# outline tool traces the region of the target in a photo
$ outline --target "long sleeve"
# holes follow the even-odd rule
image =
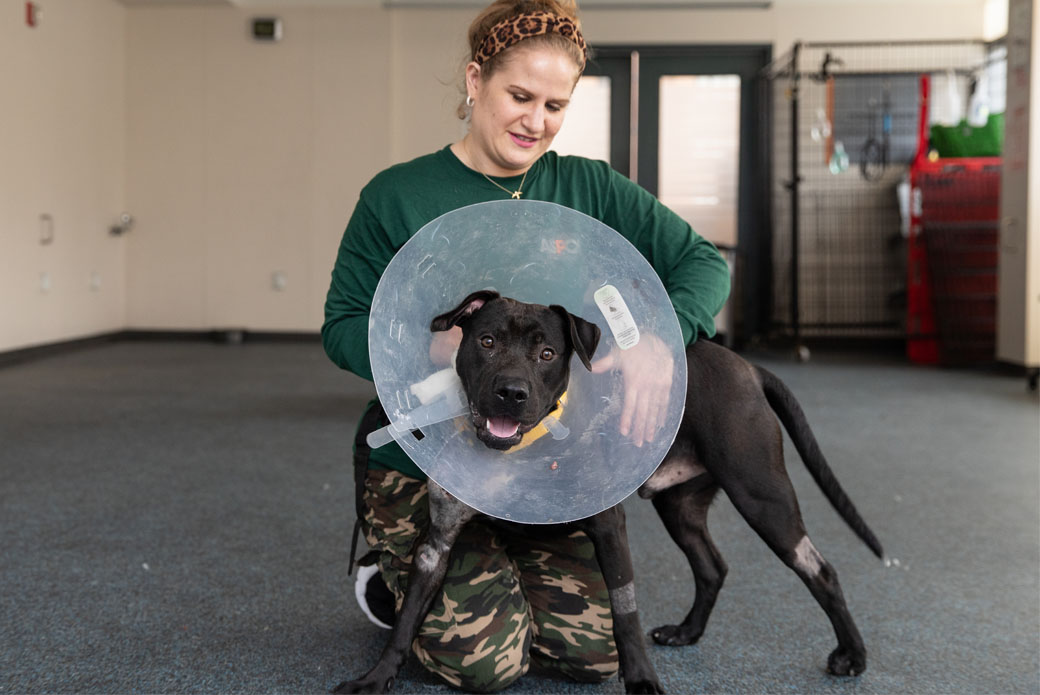
[[[605,221],[629,239],[651,264],[661,279],[676,311],[685,343],[689,344],[701,336],[712,337],[716,332],[714,318],[726,302],[730,291],[730,272],[727,263],[713,244],[696,233],[687,222],[661,203],[651,194],[619,174],[611,175],[610,193]]]
[[[379,279],[395,252],[384,229],[370,209],[362,196],[348,224],[338,252],[325,305],[325,319],[321,331],[324,350],[335,364],[371,381],[372,375],[368,351],[368,327],[370,307]]]

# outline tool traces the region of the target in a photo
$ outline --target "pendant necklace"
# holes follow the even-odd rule
[[[524,174],[518,187],[515,191],[511,191],[489,177],[488,175],[481,172],[484,177],[491,183],[497,187],[510,195],[512,199],[520,199],[523,192],[522,190],[527,174],[530,170],[530,167]]]
[[[523,192],[523,188],[527,175],[532,167],[529,167],[524,173],[519,186],[515,191],[511,191],[492,179],[486,174],[478,169],[484,178],[489,182],[506,193],[510,195],[511,199],[521,199]],[[465,153],[467,159],[473,162],[473,159],[470,155],[464,140],[461,144],[462,149]],[[476,169],[475,165],[473,168]]]

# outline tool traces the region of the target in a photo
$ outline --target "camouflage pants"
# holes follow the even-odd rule
[[[507,687],[528,670],[532,659],[540,667],[582,682],[602,682],[618,671],[608,596],[590,540],[580,530],[566,537],[535,538],[515,534],[476,520],[465,527],[452,550],[441,595],[436,598],[411,647],[423,665],[451,685],[468,691],[491,692]],[[379,551],[379,569],[401,608],[415,542],[428,523],[427,484],[395,471],[370,470],[366,471],[364,532],[369,547]]]

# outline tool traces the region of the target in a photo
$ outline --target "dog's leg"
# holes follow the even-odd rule
[[[465,524],[477,513],[459,501],[430,479],[428,483],[430,511],[430,526],[427,538],[416,549],[404,601],[388,641],[377,664],[361,679],[341,683],[331,692],[338,693],[361,693],[388,692],[398,671],[407,658],[410,646],[435,597],[440,590],[447,570],[450,550]]]
[[[795,548],[793,560],[788,563],[805,583],[830,620],[837,636],[839,645],[828,657],[828,670],[831,674],[841,676],[858,676],[866,669],[866,650],[861,636],[847,607],[836,571],[819,553],[808,536],[804,535]]]
[[[624,509],[618,505],[579,523],[590,537],[608,590],[612,612],[614,636],[619,655],[620,674],[628,693],[660,693],[664,692],[648,656],[638,615],[635,598],[634,574],[627,537]]]
[[[847,608],[836,572],[817,550],[809,538],[802,520],[793,488],[785,474],[770,476],[738,487],[724,486],[733,503],[751,526],[781,560],[800,577],[829,618],[838,639],[838,645],[828,658],[828,671],[834,675],[851,676],[859,675],[866,669],[866,653],[862,638]]]
[[[702,635],[728,570],[727,566],[709,534],[706,523],[708,509],[718,489],[717,485],[710,484],[706,487],[698,481],[693,480],[668,489],[653,497],[653,504],[670,535],[686,556],[694,576],[696,591],[693,606],[680,625],[661,626],[651,631],[652,638],[659,644],[671,646],[694,644]]]
[[[838,645],[828,659],[828,670],[837,675],[857,675],[865,670],[866,654],[862,639],[847,609],[835,570],[822,557],[808,538],[795,494],[784,463],[782,434],[771,404],[777,396],[768,401],[762,381],[770,379],[735,354],[709,342],[697,340],[687,351],[690,385],[680,436],[691,441],[701,463],[729,497],[738,511],[780,559],[797,573],[826,613],[836,633]],[[791,404],[782,404],[781,410],[792,411]],[[781,397],[794,399],[785,389]],[[769,388],[775,392],[780,388],[773,383]]]

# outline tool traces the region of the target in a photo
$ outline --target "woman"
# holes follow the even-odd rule
[[[396,251],[427,222],[465,205],[511,198],[543,200],[564,205],[601,220],[630,240],[658,272],[676,309],[685,342],[714,334],[714,317],[729,293],[729,270],[715,248],[648,193],[603,163],[549,152],[588,56],[573,0],[497,0],[475,19],[469,30],[470,58],[464,76],[466,98],[459,115],[470,119],[465,137],[438,151],[379,173],[363,190],[342,240],[326,304],[322,335],[326,352],[336,364],[371,380],[367,344],[368,314],[378,279]],[[534,664],[579,681],[600,682],[617,672],[608,596],[588,539],[581,533],[549,542],[518,538],[476,521],[457,540],[442,593],[429,612],[412,648],[425,667],[458,688],[487,692],[507,687]],[[364,415],[355,445],[360,515],[370,553],[360,562],[391,588],[398,607],[403,597],[412,546],[428,519],[424,475],[396,444],[368,451],[363,437],[385,420],[377,401]],[[609,355],[595,364],[595,370],[622,369],[626,391],[620,431],[638,444],[654,437],[657,394],[671,382],[670,366],[639,374],[620,355]]]

